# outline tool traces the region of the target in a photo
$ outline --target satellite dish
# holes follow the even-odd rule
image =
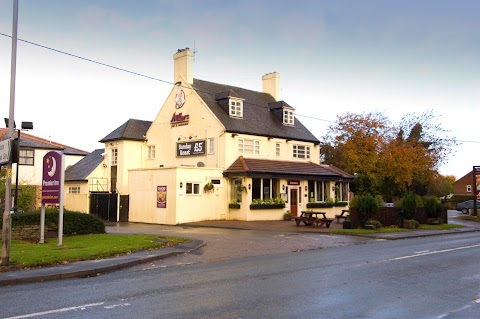
[[[197,167],[203,167],[206,165],[202,162],[198,162],[197,165]]]

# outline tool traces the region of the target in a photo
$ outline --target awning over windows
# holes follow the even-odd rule
[[[224,177],[241,176],[279,178],[293,178],[315,180],[336,180],[353,181],[355,177],[335,167],[328,165],[321,165],[310,162],[284,161],[261,159],[245,158],[241,155],[232,165],[223,172]]]

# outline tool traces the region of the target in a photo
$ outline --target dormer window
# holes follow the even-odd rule
[[[229,102],[229,114],[232,118],[233,117],[243,118],[243,101],[238,99],[231,99],[230,97]]]
[[[295,110],[291,109],[284,108],[283,111],[283,124],[288,125],[294,126],[294,111]]]

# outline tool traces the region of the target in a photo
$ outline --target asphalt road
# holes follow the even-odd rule
[[[480,271],[478,265],[480,258],[480,240],[478,232],[430,237],[391,241],[371,240],[361,245],[345,245],[293,252],[255,255],[241,258],[230,258],[174,267],[164,266],[133,268],[96,277],[2,287],[0,291],[0,318],[260,318],[480,318]],[[308,234],[314,237],[323,235]]]

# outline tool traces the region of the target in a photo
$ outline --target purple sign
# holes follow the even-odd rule
[[[61,188],[61,175],[63,171],[62,164],[62,158],[63,154],[59,152],[49,151],[43,158],[43,164],[42,187],[42,203],[47,204],[57,204],[60,202]]]
[[[167,204],[166,200],[167,192],[167,186],[157,186],[157,208],[166,208],[166,204]]]

